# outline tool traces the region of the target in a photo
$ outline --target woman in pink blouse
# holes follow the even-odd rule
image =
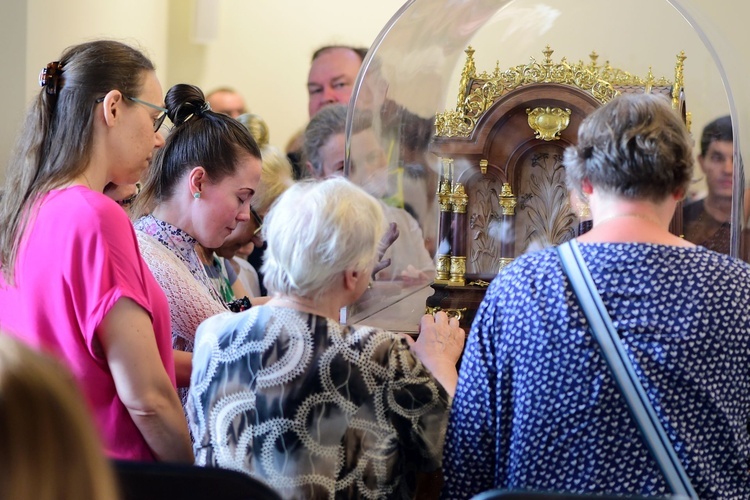
[[[134,184],[149,165],[154,151],[164,144],[159,131],[164,115],[162,90],[151,62],[140,52],[119,42],[96,41],[71,47],[40,73],[41,90],[30,108],[15,155],[9,167],[0,212],[0,326],[32,347],[53,353],[71,369],[82,389],[111,458],[192,462],[191,445],[183,412],[176,392],[168,306],[163,293],[140,256],[134,231],[124,210],[102,193],[106,184]]]

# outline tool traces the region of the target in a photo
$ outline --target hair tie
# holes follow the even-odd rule
[[[210,111],[211,111],[211,107],[209,102],[208,101],[204,101],[204,103],[195,114],[202,117],[205,112]]]
[[[39,84],[41,87],[45,87],[46,93],[50,95],[56,95],[60,85],[60,79],[62,71],[62,67],[59,61],[54,61],[49,63],[46,67],[42,69],[39,75]]]

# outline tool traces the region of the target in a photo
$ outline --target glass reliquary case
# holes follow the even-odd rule
[[[347,310],[346,321],[364,323],[399,331],[416,332],[421,314],[441,309],[459,317],[466,331],[491,279],[518,255],[574,238],[591,224],[586,206],[570,196],[565,185],[562,151],[576,141],[578,126],[589,113],[623,92],[662,93],[693,131],[720,115],[737,113],[726,89],[727,79],[698,26],[694,30],[674,3],[638,0],[627,8],[610,1],[619,21],[613,24],[605,2],[592,0],[547,2],[511,1],[448,2],[433,0],[417,0],[407,3],[385,27],[369,51],[355,85],[347,122],[347,175],[389,205],[387,218],[397,221],[405,241],[391,249],[396,268],[377,276],[365,296]],[[382,158],[380,175],[362,173],[377,143]],[[733,251],[738,253],[742,220],[733,221]],[[737,168],[736,202],[742,207],[743,172]],[[678,208],[670,230],[681,235],[682,221]],[[705,187],[697,171],[693,196],[700,196]],[[430,266],[419,260],[423,250],[429,254]]]

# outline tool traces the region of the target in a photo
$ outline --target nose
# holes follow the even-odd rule
[[[731,156],[726,158],[724,162],[723,169],[724,173],[730,174],[731,175],[733,171],[733,159]]]
[[[250,215],[249,210],[240,210],[236,216],[236,220],[239,222],[243,222],[251,220],[250,219]]]
[[[334,103],[338,102],[337,95],[334,89],[331,86],[327,85],[324,87],[323,100],[326,104]]]

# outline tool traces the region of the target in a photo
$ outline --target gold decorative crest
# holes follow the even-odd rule
[[[435,135],[441,137],[469,137],[482,115],[501,97],[514,89],[533,84],[544,83],[557,83],[576,87],[588,93],[603,104],[620,94],[619,87],[638,86],[650,89],[654,87],[671,87],[671,95],[674,109],[678,107],[683,81],[684,52],[677,56],[674,85],[664,78],[655,79],[651,73],[644,79],[613,67],[607,61],[603,67],[597,64],[598,55],[594,51],[589,55],[591,62],[585,65],[582,61],[571,65],[564,57],[558,64],[552,61],[553,50],[549,46],[543,51],[544,59],[541,63],[531,57],[529,64],[516,66],[504,71],[499,70],[499,62],[492,74],[485,72],[478,75],[473,57],[475,50],[469,46],[466,50],[467,58],[462,72],[456,108],[438,114],[435,119],[436,131]]]
[[[552,108],[548,107],[544,108],[538,107],[534,109],[527,109],[528,121],[529,125],[536,133],[535,138],[546,141],[559,140],[561,132],[566,129],[570,121],[571,109]]]

